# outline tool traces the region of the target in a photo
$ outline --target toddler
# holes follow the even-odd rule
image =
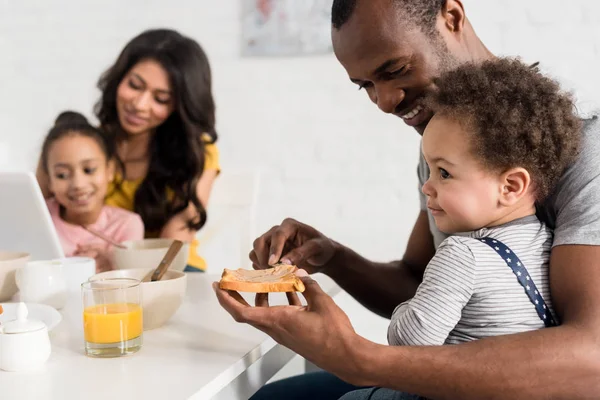
[[[552,236],[551,230],[536,217],[536,205],[550,193],[565,170],[576,159],[580,137],[580,121],[576,115],[571,97],[561,91],[557,83],[517,60],[504,58],[477,64],[466,64],[446,73],[435,81],[436,89],[427,101],[436,113],[423,133],[422,152],[430,171],[429,178],[422,187],[430,218],[442,232],[453,234],[440,245],[425,271],[423,280],[414,297],[395,309],[387,332],[390,345],[436,345],[461,343],[492,336],[510,334],[554,326],[558,323],[552,307],[548,273]]]

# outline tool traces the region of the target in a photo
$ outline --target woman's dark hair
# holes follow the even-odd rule
[[[157,61],[168,73],[174,100],[174,110],[165,122],[156,129],[150,141],[149,150],[149,168],[146,176],[135,194],[134,211],[142,217],[147,231],[159,231],[171,217],[185,209],[190,202],[197,208],[200,218],[188,220],[188,227],[198,231],[206,222],[206,212],[196,193],[196,184],[203,171],[205,159],[205,142],[214,143],[217,139],[215,128],[215,107],[212,95],[210,66],[206,55],[198,43],[172,30],[157,29],[145,31],[131,40],[125,47],[114,64],[101,77],[97,86],[103,93],[95,108],[95,112],[108,138],[115,144],[127,138],[127,134],[120,125],[116,106],[117,88],[128,72],[138,63],[145,60]],[[118,160],[122,170],[122,179],[128,179],[122,160]]]
[[[71,111],[64,111],[56,119],[53,127],[52,127],[44,140],[42,147],[41,160],[42,166],[45,172],[48,173],[48,157],[50,148],[55,141],[67,136],[81,136],[88,137],[96,141],[99,146],[106,157],[107,161],[112,160],[115,155],[115,144],[108,140],[103,132],[99,129],[91,125],[83,115],[79,113]]]
[[[497,170],[505,170],[515,167],[522,167],[528,170],[535,186],[536,199],[539,203],[551,192],[566,168],[575,160],[578,154],[581,140],[581,121],[577,115],[573,97],[562,89],[557,82],[541,74],[536,65],[530,66],[523,63],[517,58],[499,58],[478,64],[468,63],[443,74],[433,82],[438,86],[428,99],[429,106],[437,113],[456,119],[474,130],[472,151],[487,167]]]

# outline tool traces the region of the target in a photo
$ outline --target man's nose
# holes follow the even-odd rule
[[[381,110],[386,113],[394,113],[398,107],[403,101],[405,98],[405,92],[404,90],[387,85],[383,85],[376,88],[376,103]]]

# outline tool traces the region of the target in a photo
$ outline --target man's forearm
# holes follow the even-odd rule
[[[361,338],[362,344],[357,344],[356,365],[365,366],[363,370],[345,378],[353,384],[383,387],[416,394],[435,399],[555,399],[597,399],[600,394],[600,347],[596,337],[581,327],[563,326],[513,335],[495,337],[459,345],[416,347],[393,347],[374,344]]]
[[[334,258],[324,272],[365,307],[383,317],[389,318],[397,305],[413,297],[422,279],[422,272],[414,272],[402,261],[396,261],[388,263],[373,263],[345,246],[339,245],[339,247]]]

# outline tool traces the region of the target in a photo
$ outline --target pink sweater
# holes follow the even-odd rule
[[[96,231],[100,232],[119,243],[128,240],[139,240],[144,238],[144,226],[141,218],[138,214],[119,208],[108,206],[104,206],[97,221],[89,227]],[[72,256],[77,249],[77,245],[88,245],[92,244],[102,246],[107,249],[112,246],[110,244],[87,231],[87,230],[80,226],[71,224],[60,218],[59,205],[54,199],[48,199],[47,204],[56,230],[62,245],[66,257]]]

